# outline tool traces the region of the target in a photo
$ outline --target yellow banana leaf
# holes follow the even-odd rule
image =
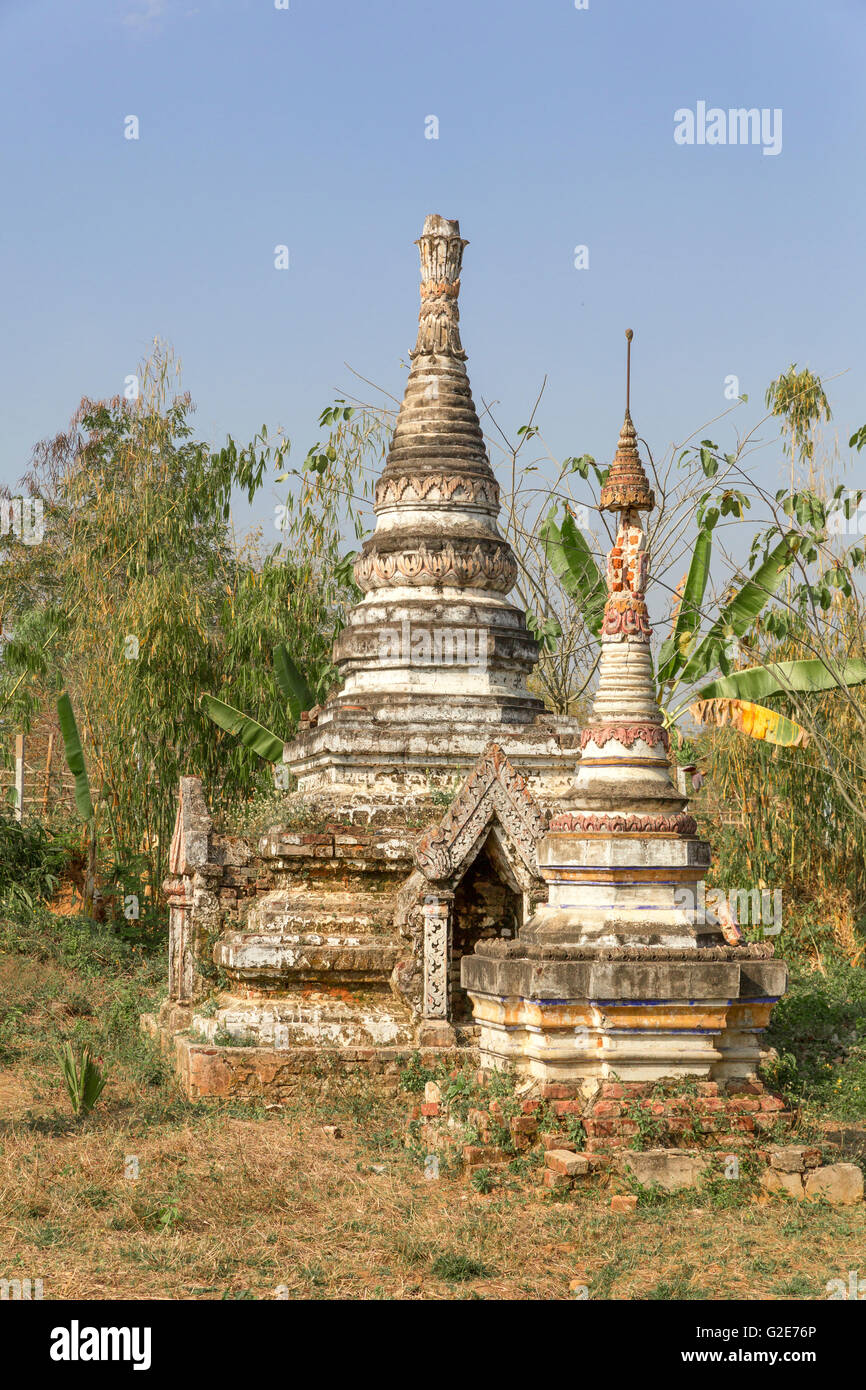
[[[697,723],[718,727],[729,726],[749,737],[784,746],[805,747],[809,742],[808,732],[794,721],[764,706],[745,700],[730,698],[712,698],[696,701],[689,706],[690,713]]]

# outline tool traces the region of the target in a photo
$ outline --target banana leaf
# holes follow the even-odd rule
[[[754,739],[784,746],[806,747],[810,741],[807,731],[794,721],[764,706],[740,699],[715,698],[694,701],[689,707],[689,711],[697,723],[719,727],[729,726]]]
[[[709,574],[712,545],[712,534],[710,529],[704,527],[698,532],[685,586],[671,634],[663,643],[660,653],[658,680],[660,685],[667,683],[688,660],[688,645],[701,620],[701,610]]]
[[[65,691],[58,699],[57,710],[67,765],[74,778],[74,794],[76,806],[83,820],[90,822],[93,818],[94,810],[80,736],[69,696]]]
[[[801,660],[746,668],[711,682],[699,691],[696,698],[702,700],[724,697],[751,700],[759,700],[790,692],[811,693],[833,689],[841,685],[852,686],[866,681],[866,660],[852,660],[841,664],[836,672],[831,671],[821,660]]]
[[[540,535],[546,549],[547,556],[556,576],[566,593],[578,603],[587,628],[596,636],[600,636],[607,593],[607,586],[587,543],[570,514],[564,516],[561,528],[555,523],[552,510],[540,528]]]
[[[201,698],[202,707],[209,718],[221,728],[232,735],[239,737],[244,746],[249,748],[267,761],[274,763],[282,761],[284,741],[275,734],[248,716],[209,694],[204,694]]]
[[[312,708],[316,702],[313,690],[290,656],[284,644],[279,644],[273,651],[275,677],[280,688],[287,701],[289,711],[293,719],[297,722],[301,713]]]
[[[767,556],[752,578],[747,580],[721,612],[698,646],[682,674],[683,682],[690,684],[708,673],[717,662],[718,648],[724,645],[730,634],[740,637],[748,630],[761,610],[776,591],[785,573],[793,562],[796,553],[786,534],[779,543]]]

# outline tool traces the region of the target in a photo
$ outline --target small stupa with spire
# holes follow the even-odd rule
[[[386,464],[375,488],[376,527],[355,562],[355,578],[364,594],[335,643],[333,658],[343,686],[306,719],[285,757],[303,792],[334,784],[390,793],[467,773],[490,740],[496,740],[538,790],[557,795],[567,786],[563,749],[576,745],[576,722],[550,715],[527,687],[527,678],[538,659],[538,644],[528,629],[524,612],[507,599],[519,574],[515,556],[497,524],[501,501],[472,396],[460,333],[458,302],[464,240],[457,221],[430,214],[420,235],[421,299],[417,341]]]
[[[652,631],[646,602],[649,550],[642,517],[654,508],[655,499],[642,464],[630,412],[630,357],[632,334],[629,329],[625,420],[598,505],[617,514],[616,538],[607,558],[607,594],[602,625],[600,672],[590,718],[581,735],[581,752],[574,786],[557,807],[538,849],[539,869],[548,886],[548,899],[520,930],[518,940],[483,942],[462,963],[462,978],[479,1024],[482,1066],[512,1066],[546,1080],[591,1082],[609,1076],[638,1081],[681,1074],[717,1078],[755,1076],[760,1037],[787,976],[770,943],[736,944],[736,929],[706,909],[702,880],[710,865],[710,845],[699,836],[686,791],[674,783],[668,757],[669,737],[657,699],[650,646]]]

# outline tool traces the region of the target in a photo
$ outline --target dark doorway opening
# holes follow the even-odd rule
[[[522,923],[523,909],[523,895],[504,880],[494,861],[495,849],[488,840],[461,881],[455,892],[452,912],[453,936],[450,986],[452,1021],[456,1026],[472,1023],[472,1004],[460,984],[460,965],[463,955],[472,953],[478,941],[500,937],[515,937]]]

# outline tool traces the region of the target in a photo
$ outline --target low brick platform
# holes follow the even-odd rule
[[[656,1143],[687,1143],[699,1147],[716,1144],[721,1137],[728,1143],[746,1142],[793,1122],[793,1115],[785,1109],[781,1099],[767,1092],[761,1082],[756,1081],[695,1082],[693,1094],[685,1093],[681,1082],[674,1086],[645,1083],[606,1083],[602,1085],[600,1096],[589,1105],[581,1099],[556,1099],[551,1102],[558,1114],[578,1113],[587,1138],[588,1152],[628,1146],[636,1136],[642,1135]],[[570,1088],[553,1086],[556,1092]]]
[[[385,1091],[397,1094],[400,1071],[415,1058],[428,1068],[447,1063],[458,1066],[478,1055],[468,1048],[439,1048],[421,1049],[292,1047],[285,1050],[261,1047],[209,1045],[174,1031],[171,1023],[161,1025],[153,1015],[143,1015],[143,1028],[160,1043],[161,1050],[172,1058],[184,1095],[190,1100],[229,1099],[275,1103],[325,1088],[335,1080],[344,1080],[359,1073]]]
[[[795,1119],[780,1099],[767,1092],[760,1081],[720,1083],[674,1079],[652,1083],[600,1083],[591,1090],[563,1083],[522,1084],[513,1095],[486,1096],[489,1072],[477,1072],[474,1104],[452,1107],[442,1102],[442,1085],[428,1082],[423,1100],[409,1107],[406,1140],[435,1153],[458,1147],[469,1176],[480,1169],[507,1165],[519,1154],[541,1149],[547,1154],[575,1154],[569,1173],[555,1160],[547,1162],[543,1182],[550,1187],[568,1186],[576,1176],[585,1177],[621,1165],[624,1156],[646,1150],[704,1154],[750,1151],[767,1163],[770,1149],[786,1135]]]
[[[789,1127],[794,1118],[779,1098],[767,1092],[760,1081],[719,1083],[698,1081],[690,1087],[679,1079],[668,1082],[646,1083],[602,1083],[589,1099],[580,1086],[544,1082],[532,1088],[519,1102],[519,1114],[509,1113],[515,1103],[494,1099],[485,1108],[470,1109],[466,1121],[477,1130],[483,1145],[490,1146],[494,1136],[506,1130],[515,1149],[528,1149],[538,1140],[558,1142],[565,1130],[580,1136],[583,1153],[591,1154],[630,1147],[638,1136],[648,1144],[717,1147],[720,1141],[734,1145],[765,1141],[769,1132]],[[427,1120],[441,1115],[441,1107],[436,1102],[415,1109]]]

